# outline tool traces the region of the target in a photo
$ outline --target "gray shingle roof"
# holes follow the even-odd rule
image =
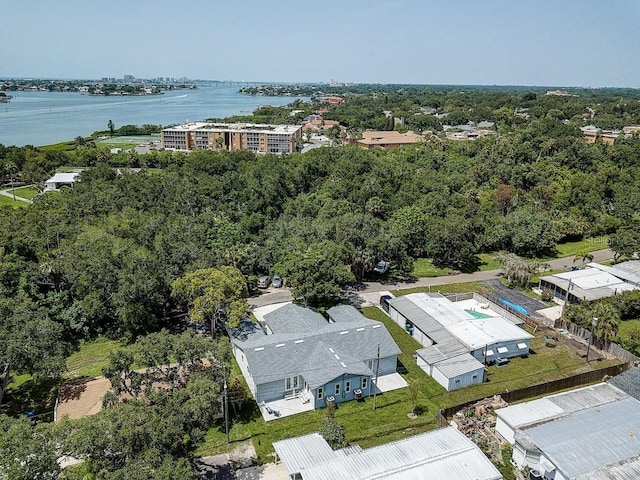
[[[640,367],[633,367],[628,370],[608,380],[608,383],[639,400],[640,400]]]
[[[316,331],[309,331],[308,326],[316,321],[318,313],[298,306],[294,311],[297,318],[308,313],[309,318],[303,320],[301,332],[274,333],[270,335],[236,335],[234,331],[231,337],[234,344],[244,352],[255,384],[261,384],[282,379],[287,376],[302,375],[310,386],[313,384],[322,385],[328,376],[334,375],[329,381],[345,373],[360,375],[373,373],[365,366],[364,361],[376,358],[378,345],[380,345],[380,357],[383,358],[399,354],[400,350],[382,323],[368,319],[360,314],[354,307],[348,307],[353,311],[343,313],[354,318],[353,321],[330,323],[323,319],[323,323]],[[295,325],[295,320],[277,319],[290,327]]]
[[[293,304],[288,304],[263,316],[265,321],[273,333],[312,333],[323,327],[327,322],[323,316],[316,311]]]

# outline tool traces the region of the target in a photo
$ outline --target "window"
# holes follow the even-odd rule
[[[339,384],[335,384],[335,395],[339,395],[340,393],[340,384],[338,383]]]
[[[361,388],[366,390],[368,382],[368,378],[366,377],[362,377],[361,382]]]
[[[460,383],[460,379],[456,379],[455,382],[456,384]]]
[[[345,393],[349,393],[351,389],[351,383],[350,381],[346,381],[345,384]]]
[[[473,375],[472,378],[473,379],[477,379],[477,375]]]
[[[317,390],[317,397],[318,399],[322,399],[323,397],[323,387],[319,387]]]

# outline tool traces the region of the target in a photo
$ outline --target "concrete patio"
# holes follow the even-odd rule
[[[408,386],[407,382],[404,379],[399,373],[386,374],[388,375],[379,376],[376,387],[377,387],[376,394],[379,394],[390,391],[406,387]],[[374,378],[372,378],[372,383],[376,383]]]
[[[313,410],[313,404],[310,400],[305,403],[301,397],[298,398],[282,399],[261,403],[259,405],[261,413],[265,421],[270,421],[289,416]],[[274,413],[269,413],[269,409],[273,412]]]
[[[261,403],[259,405],[262,416],[266,422],[289,416],[313,410],[313,403],[310,401],[304,402],[302,397],[296,398],[282,399]],[[385,392],[407,387],[407,383],[399,373],[384,375],[379,377],[376,387],[376,394],[381,394]],[[372,378],[372,383],[376,383]]]

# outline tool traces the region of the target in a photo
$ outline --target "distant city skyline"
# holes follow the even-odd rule
[[[62,2],[36,0],[4,4],[0,40],[5,47],[0,53],[0,78],[100,79],[105,77],[170,78],[274,82],[328,82],[487,85],[521,85],[571,87],[640,87],[640,1],[624,0],[608,3],[590,0],[520,2],[508,0],[459,1],[431,0],[328,0],[319,4],[302,4],[288,0],[275,3],[244,0],[226,3],[195,0],[185,4],[163,0],[92,2],[69,0]]]

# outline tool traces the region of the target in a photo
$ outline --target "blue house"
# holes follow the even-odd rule
[[[307,405],[309,410],[327,406],[327,402],[339,403],[369,396],[372,392],[372,378],[396,372],[397,358],[400,350],[382,323],[367,319],[354,307],[344,305],[333,307],[327,311],[328,319],[314,310],[292,304],[288,304],[264,316],[264,324],[246,322],[231,333],[233,352],[254,397],[260,405],[283,399],[296,399]]]

